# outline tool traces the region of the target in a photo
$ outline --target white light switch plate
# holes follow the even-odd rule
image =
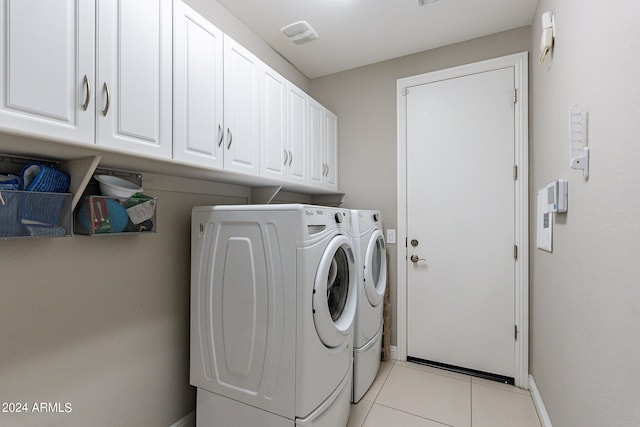
[[[387,243],[391,244],[395,244],[396,242],[396,230],[394,229],[387,229],[386,235],[386,239]]]

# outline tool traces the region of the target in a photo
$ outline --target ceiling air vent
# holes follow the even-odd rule
[[[424,7],[430,4],[432,4],[437,2],[440,0],[417,0],[419,7]]]
[[[281,32],[297,45],[303,44],[318,38],[319,37],[316,31],[305,21],[299,21],[294,23],[293,23],[286,26],[281,29]]]

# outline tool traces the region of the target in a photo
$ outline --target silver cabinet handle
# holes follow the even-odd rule
[[[227,149],[230,149],[230,147],[232,143],[232,134],[229,128],[227,128],[227,132],[229,136],[228,145],[227,144]]]
[[[418,255],[414,255],[416,254],[412,255],[411,255],[410,259],[413,263],[417,263],[419,261],[425,261],[427,260],[423,258],[419,258]]]
[[[289,159],[288,166],[291,166],[293,157],[293,153],[292,155],[291,151],[289,151]]]
[[[222,125],[218,125],[218,132],[220,136],[219,137],[218,146],[219,148],[222,144],[224,136],[224,132],[221,126]]]
[[[91,93],[91,87],[88,78],[88,77],[85,73],[83,80],[83,84],[85,85],[86,93],[85,100],[83,104],[82,103],[82,108],[85,112],[87,109],[90,101]]]
[[[104,81],[103,88],[103,89],[106,93],[106,98],[105,107],[102,111],[102,113],[105,117],[107,115],[110,105],[110,94],[107,83],[105,82]]]
[[[288,158],[288,154],[287,150],[285,150],[283,149],[285,157],[284,162],[284,166],[288,165],[287,164]]]
[[[330,168],[328,164],[326,166],[326,172],[325,176],[328,176],[329,174]]]

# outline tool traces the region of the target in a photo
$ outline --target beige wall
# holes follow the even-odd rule
[[[531,371],[554,426],[636,426],[640,425],[640,247],[640,101],[640,8],[634,0],[621,0],[604,4],[575,0],[541,0],[534,22],[538,23],[543,11],[554,9],[557,21],[557,37],[553,57],[542,65],[532,64],[531,160],[531,193],[555,178],[568,179],[568,213],[556,216],[552,254],[537,250],[532,239],[531,260]],[[588,141],[591,152],[591,169],[588,182],[578,171],[570,171],[568,149],[568,107],[576,103],[584,105],[589,112]],[[531,47],[537,50],[540,28],[534,25]]]
[[[339,116],[339,177],[341,190],[345,192],[344,207],[364,209],[382,209],[385,227],[395,229],[397,224],[396,135],[397,110],[396,105],[396,79],[529,50],[531,37],[529,26],[494,35],[383,62],[317,79],[311,80],[311,95]],[[396,345],[396,245],[388,245],[390,260],[390,281],[392,312],[392,344]]]
[[[66,238],[0,241],[0,283],[2,287],[0,302],[0,402],[52,402],[71,403],[71,414],[0,414],[0,426],[74,425],[79,426],[168,426],[192,411],[195,406],[195,391],[188,383],[189,361],[190,215],[192,206],[201,204],[246,203],[246,198],[189,193],[189,188],[199,183],[194,181],[172,185],[173,191],[163,190],[146,180],[147,193],[158,197],[157,234],[94,237],[78,236]],[[211,188],[223,189],[227,195],[240,187],[207,185]]]

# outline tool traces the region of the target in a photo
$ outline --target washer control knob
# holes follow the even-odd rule
[[[336,223],[342,223],[343,221],[342,214],[338,212],[337,214],[336,212],[334,216]]]
[[[379,221],[379,217],[378,213],[374,213],[373,216],[373,218],[374,222],[378,222]]]

